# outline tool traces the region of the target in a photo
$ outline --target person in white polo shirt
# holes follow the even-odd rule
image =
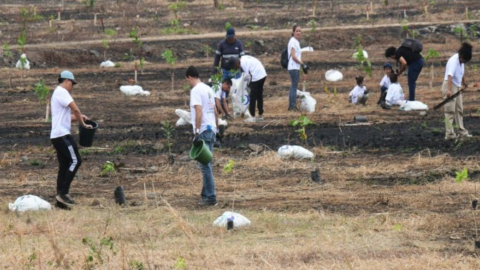
[[[245,120],[245,122],[261,122],[264,120],[263,115],[264,111],[263,106],[263,89],[267,74],[264,67],[260,61],[256,58],[248,55],[246,55],[241,58],[230,58],[229,61],[230,68],[236,70],[240,69],[246,74],[249,79],[250,91],[250,99],[249,110],[251,117]],[[255,119],[255,109],[256,105],[258,107],[258,111],[259,115]]]
[[[467,87],[464,76],[465,69],[464,68],[464,64],[470,61],[472,57],[472,45],[466,42],[464,42],[458,52],[449,59],[446,66],[446,70],[442,87],[442,94],[444,99],[447,98],[456,93],[460,90],[462,86],[465,88]],[[455,122],[458,127],[458,138],[463,139],[472,137],[464,127],[463,120],[463,106],[462,93],[454,99],[444,105],[445,121],[446,132],[445,137],[446,140],[453,140],[457,139],[457,135],[455,134],[453,122],[455,118]]]
[[[71,95],[73,87],[77,83],[72,72],[68,71],[63,71],[59,76],[58,80],[59,84],[52,94],[51,101],[52,124],[50,138],[53,145],[56,150],[59,166],[57,181],[57,193],[56,197],[57,203],[62,204],[63,207],[70,207],[75,204],[74,200],[69,195],[70,186],[82,161],[78,148],[70,132],[72,121],[77,121],[86,128],[92,128],[92,126],[84,124],[88,117],[82,114],[76,104]]]
[[[218,121],[218,115],[215,108],[214,91],[208,86],[200,81],[198,69],[191,65],[187,70],[185,75],[187,83],[192,87],[190,94],[190,104],[192,124],[194,136],[193,141],[194,144],[201,140],[203,140],[212,153],[217,131]],[[203,177],[203,185],[201,193],[201,200],[199,203],[200,206],[212,206],[217,205],[217,198],[215,192],[215,184],[212,169],[212,161],[206,165],[199,163]]]

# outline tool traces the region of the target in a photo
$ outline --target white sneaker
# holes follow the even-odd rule
[[[256,122],[256,118],[254,117],[250,117],[246,119],[245,118],[244,122],[249,123],[255,123]]]
[[[264,120],[263,116],[259,116],[256,118],[256,122],[263,122]]]

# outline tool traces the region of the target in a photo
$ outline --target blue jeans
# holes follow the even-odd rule
[[[297,93],[298,85],[300,77],[300,70],[289,70],[289,72],[291,80],[291,86],[289,96],[289,105],[288,109],[294,109],[296,108],[297,98]]]
[[[424,59],[422,58],[411,64],[408,67],[408,76],[409,96],[409,100],[414,102],[415,98],[416,82],[420,73],[421,73],[424,63]]]
[[[212,161],[206,165],[199,163],[203,177],[203,185],[201,195],[203,201],[207,201],[216,202],[215,185],[214,178],[212,170]],[[213,155],[213,147],[215,140],[216,134],[211,130],[206,130],[200,134],[199,139],[204,141],[207,146]]]
[[[235,72],[230,72],[229,70],[222,68],[222,81],[228,78],[231,79],[238,79],[241,77],[241,73],[239,70],[235,75]],[[227,101],[228,103],[228,98],[229,92],[226,92],[226,95]]]

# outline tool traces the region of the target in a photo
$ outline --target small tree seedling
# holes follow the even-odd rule
[[[303,115],[298,118],[300,119],[290,121],[290,125],[291,125],[295,127],[299,127],[301,128],[295,131],[298,133],[299,133],[299,137],[301,141],[303,141],[306,146],[308,137],[306,133],[306,127],[314,124],[307,116]]]
[[[175,130],[175,128],[169,120],[162,122],[162,127],[161,129],[165,134],[167,140],[166,145],[168,148],[169,155],[171,155],[171,148],[173,144],[172,137],[173,139],[173,134]]]
[[[169,49],[166,49],[161,55],[162,57],[166,62],[172,66],[171,76],[172,86],[172,91],[174,91],[174,72],[173,68],[175,64],[177,59],[174,55],[173,51]]]
[[[182,88],[183,89],[184,97],[184,104],[187,109],[188,107],[188,103],[187,105],[188,99],[188,95],[191,88],[189,84],[184,84]]]
[[[432,60],[431,63],[430,74],[431,76],[429,85],[431,89],[433,85],[434,75],[434,66],[435,60],[439,58],[440,57],[440,53],[434,49],[430,48],[426,56],[425,55],[425,60],[427,61],[431,59]]]
[[[465,166],[463,169],[463,170],[455,172],[456,176],[455,178],[455,182],[460,183],[467,179],[468,179],[469,175],[468,177],[468,170]]]
[[[13,60],[13,54],[10,50],[8,42],[3,45],[3,57],[11,61]],[[9,87],[12,88],[12,79],[11,70],[12,69],[8,68],[9,82]]]
[[[49,118],[49,105],[48,98],[50,93],[50,89],[46,86],[43,80],[41,80],[41,81],[36,84],[35,83],[34,92],[37,96],[41,104],[46,104],[46,111],[45,118],[45,122],[48,122]]]

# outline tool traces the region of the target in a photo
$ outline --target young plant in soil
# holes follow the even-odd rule
[[[432,88],[434,77],[434,65],[436,61],[434,61],[440,57],[440,53],[434,49],[430,48],[426,56],[425,55],[425,60],[427,61],[431,59],[430,76],[431,76],[429,86],[430,84],[430,88]]]
[[[299,134],[300,141],[301,140],[306,146],[307,144],[307,142],[308,136],[306,132],[306,127],[314,124],[307,116],[303,115],[302,115],[298,118],[300,119],[290,121],[290,125],[294,127],[299,127],[301,128],[295,131]]]
[[[213,49],[207,44],[203,44],[202,47],[202,51],[203,51],[205,56],[207,57],[205,58],[209,58],[209,56],[213,51]]]
[[[45,122],[48,122],[49,120],[49,100],[48,98],[50,93],[50,89],[46,86],[43,80],[41,80],[41,81],[36,84],[35,83],[34,91],[38,98],[41,104],[46,104]]]
[[[357,60],[359,69],[364,71],[370,76],[368,77],[372,77],[372,68],[371,63],[368,58],[365,57],[364,52],[364,51],[361,45],[360,44],[357,48],[357,52],[355,58]]]
[[[174,163],[174,157],[171,153],[171,148],[173,145],[173,139],[172,141],[174,130],[175,132],[175,128],[170,121],[167,120],[162,123],[162,127],[161,130],[165,133],[166,139],[166,145],[168,149],[169,156],[168,157],[169,163],[172,164]]]
[[[164,60],[169,64],[170,64],[172,68],[171,72],[172,90],[173,92],[174,90],[174,69],[173,69],[177,59],[174,55],[173,51],[169,49],[168,49],[161,54],[161,55]]]
[[[113,163],[109,161],[107,161],[102,167],[102,169],[100,175],[101,177],[105,177],[111,175],[109,174],[115,172],[115,168]]]
[[[187,109],[188,107],[188,95],[191,88],[189,84],[184,84],[182,88],[184,95],[184,104]]]
[[[168,6],[169,10],[174,13],[175,19],[178,19],[178,12],[185,9],[187,5],[186,2],[182,1],[178,1],[175,3],[173,3]]]
[[[13,61],[13,53],[10,51],[9,44],[5,43],[3,46],[3,57],[7,59],[11,62]],[[9,67],[8,69],[9,83],[9,87],[12,88],[12,77],[11,70]]]
[[[104,61],[108,60],[107,59],[106,54],[108,50],[110,47],[109,42],[110,44],[110,39],[115,38],[113,37],[117,35],[117,31],[113,29],[107,29],[105,30],[105,34],[107,37],[106,39],[102,39],[102,45],[104,48]]]

